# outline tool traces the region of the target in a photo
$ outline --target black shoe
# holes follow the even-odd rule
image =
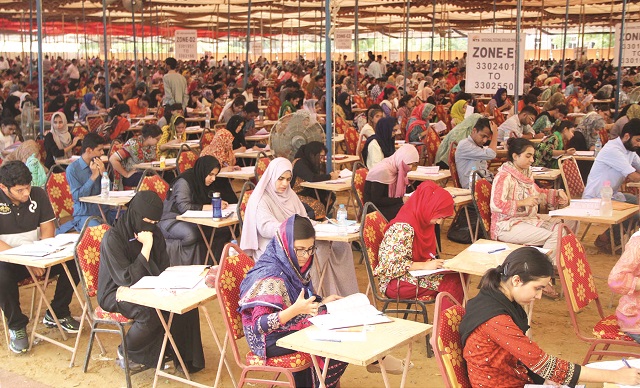
[[[10,342],[9,346],[11,350],[15,353],[26,353],[29,348],[29,341],[26,330],[26,327],[15,330],[9,329],[10,337]]]
[[[129,371],[132,373],[138,373],[150,368],[151,367],[145,366],[147,365],[137,363],[129,359],[128,361]],[[116,363],[121,369],[126,370],[125,365],[125,361],[123,355],[121,354],[121,350],[119,346],[117,350],[117,354],[118,360],[117,358]]]
[[[80,327],[80,323],[76,320],[70,315],[63,318],[59,318],[59,321],[62,328],[64,330],[68,333],[78,333]],[[43,319],[44,325],[49,328],[55,328],[56,324],[53,318],[48,310],[47,310]]]

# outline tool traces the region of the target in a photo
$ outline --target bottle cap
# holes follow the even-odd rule
[[[608,181],[604,181],[603,184],[604,187],[610,187],[610,181],[606,180]]]
[[[214,192],[213,194],[213,198],[220,198],[221,194],[220,196],[220,192]]]

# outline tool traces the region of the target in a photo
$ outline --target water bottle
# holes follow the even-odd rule
[[[205,127],[206,129],[210,129],[210,125],[211,111],[208,107],[206,110]]]
[[[221,197],[219,192],[214,192],[213,194],[212,201],[212,206],[213,211],[212,213],[214,222],[215,221],[220,221],[222,217],[221,205],[222,203]]]
[[[468,187],[466,187],[470,189],[472,188],[474,173],[475,173],[477,169],[476,166],[472,166],[472,168],[469,174],[469,176]]]
[[[597,156],[602,148],[602,144],[599,135],[595,144],[594,151],[594,156]]]
[[[109,199],[110,184],[110,180],[107,172],[106,171],[102,173],[101,184],[101,193],[100,195],[102,199]]]
[[[238,253],[233,247],[229,247],[228,254],[229,257],[233,256],[237,256],[238,254]],[[233,244],[238,244],[237,240],[234,239],[234,240],[229,241]]]
[[[613,190],[610,185],[610,181],[604,181],[603,185],[600,191],[601,198],[600,205],[600,216],[611,217],[613,212],[612,204],[612,200]]]
[[[347,211],[344,204],[340,204],[337,213],[336,217],[338,225],[338,230],[340,235],[345,236],[343,235],[347,235]]]
[[[79,121],[79,117],[77,112],[75,112],[74,115],[74,122],[78,122]]]

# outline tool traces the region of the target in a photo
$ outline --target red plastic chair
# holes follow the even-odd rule
[[[474,181],[469,183],[472,190],[472,197],[474,206],[477,213],[479,215],[474,236],[474,241],[478,239],[479,232],[482,232],[485,237],[489,238],[490,236],[491,216],[490,203],[492,187],[491,183],[487,180],[483,178],[478,179],[477,172],[474,176]]]
[[[166,199],[170,186],[155,170],[148,169],[143,172],[143,175],[136,188],[135,192],[142,191],[152,191],[156,193],[160,198],[163,202]]]
[[[365,102],[361,96],[357,94],[353,94],[351,97],[353,101],[356,105],[358,109],[366,109],[366,105]]]
[[[353,155],[357,155],[358,148],[360,137],[357,131],[354,127],[348,125],[345,130],[345,140],[346,150],[347,154]]]
[[[216,290],[226,330],[221,357],[225,357],[226,349],[230,347],[236,363],[242,370],[237,387],[243,387],[245,383],[256,384],[263,384],[295,387],[292,373],[307,369],[312,365],[311,356],[307,354],[298,352],[282,356],[273,357],[263,360],[250,351],[243,357],[240,352],[237,341],[244,337],[241,314],[238,312],[240,296],[240,285],[247,273],[254,265],[254,261],[235,244],[226,244],[217,273]],[[254,377],[248,377],[249,373],[263,373],[276,374],[275,379],[270,379]],[[229,256],[229,248],[236,249],[237,255]],[[277,380],[282,373],[288,381]]]
[[[72,220],[73,216],[73,200],[69,184],[64,169],[60,166],[56,165],[51,168],[48,174],[45,186],[46,191],[52,206],[58,227],[68,221]]]
[[[281,102],[279,98],[276,94],[273,94],[269,100],[268,105],[267,103],[266,116],[268,120],[270,120],[274,121],[278,120],[278,115],[281,104]]]
[[[351,183],[352,188],[355,195],[356,202],[358,207],[357,217],[359,220],[364,204],[364,187],[367,175],[369,170],[362,162],[356,162],[353,167],[353,171]]]
[[[441,143],[441,138],[432,127],[428,127],[426,136],[423,141],[426,145],[427,151],[427,165],[431,166],[435,164],[435,158],[439,147]]]
[[[213,122],[217,122],[218,119],[224,107],[223,106],[216,103],[215,102],[212,106],[212,118]]]
[[[256,183],[257,183],[262,176],[266,170],[271,160],[269,157],[259,157],[256,161],[254,172]]]
[[[457,147],[457,142],[453,142],[451,145],[449,152],[448,159],[448,163],[452,180],[453,178],[454,187],[459,188],[461,187],[459,176],[457,171],[457,167],[455,161],[455,154]]]
[[[237,215],[239,222],[239,227],[241,231],[242,229],[243,221],[245,214],[247,204],[251,194],[256,185],[251,182],[247,180],[243,185],[239,198],[238,205],[236,209]]]
[[[196,160],[198,159],[199,155],[196,151],[192,150],[187,144],[183,144],[180,149],[177,156],[176,161],[177,170],[178,174],[180,174],[188,169],[192,168],[195,164]]]
[[[214,141],[215,133],[214,131],[209,129],[205,129],[202,134],[202,135],[200,139],[200,149],[203,150]]]
[[[435,306],[433,330],[433,335],[431,339],[431,343],[442,378],[446,388],[471,388],[465,361],[462,352],[463,350],[459,327],[461,321],[465,314],[465,308],[450,294],[446,292],[442,292],[437,295]],[[454,305],[446,309],[442,310],[442,303],[444,298],[448,298]]]
[[[584,250],[577,238],[565,224],[558,228],[558,244],[556,250],[556,262],[559,275],[572,324],[577,337],[581,340],[591,344],[581,365],[586,365],[592,357],[597,356],[599,361],[603,356],[623,357],[640,357],[640,345],[631,338],[620,331],[615,314],[605,316],[601,304],[589,263]],[[600,320],[593,326],[592,335],[588,335],[583,332],[578,321],[578,314],[594,302]],[[626,347],[629,351],[609,350],[611,346],[617,347],[622,346]],[[593,307],[589,310],[593,312]]]
[[[90,132],[95,132],[96,130],[100,125],[104,124],[104,117],[101,115],[87,115],[85,120],[87,124],[88,128]]]

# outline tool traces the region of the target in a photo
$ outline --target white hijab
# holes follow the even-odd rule
[[[51,120],[51,126],[53,139],[58,149],[62,150],[70,145],[72,140],[71,135],[68,129],[67,120],[65,115],[61,112],[57,112],[52,115]],[[57,129],[54,123],[56,116],[59,116],[63,122],[63,126],[61,130]],[[65,153],[65,158],[69,158],[71,155],[71,150]]]

